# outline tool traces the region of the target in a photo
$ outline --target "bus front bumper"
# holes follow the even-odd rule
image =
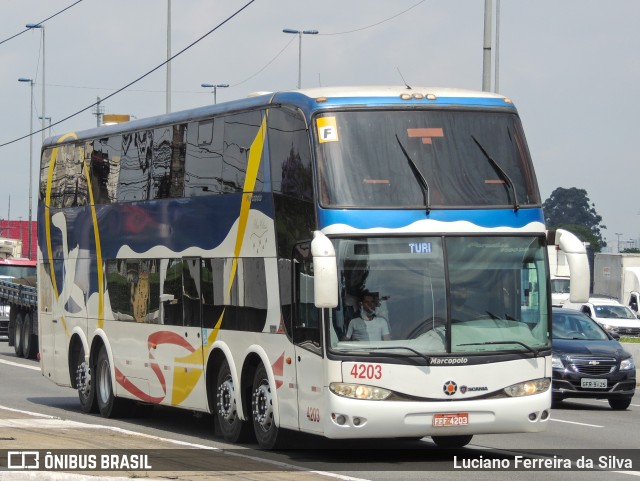
[[[546,430],[550,416],[551,391],[539,394],[514,398],[485,399],[450,402],[372,401],[351,399],[338,396],[326,390],[325,393],[328,419],[324,424],[326,437],[335,439],[446,436],[482,434],[539,432]],[[442,417],[449,417],[458,422],[454,425],[443,425]]]

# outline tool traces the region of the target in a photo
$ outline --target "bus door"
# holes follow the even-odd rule
[[[163,403],[183,407],[201,407],[204,402],[202,398],[206,393],[203,371],[202,293],[201,278],[201,266],[202,262],[200,258],[183,258],[181,259],[170,259],[160,271],[161,282],[160,299],[160,323],[164,325],[156,340],[152,353],[155,362],[163,369],[170,372],[173,382],[167,385],[166,398]]]
[[[300,430],[323,433],[321,418],[324,414],[324,362],[322,340],[322,311],[314,306],[314,290],[313,265],[309,243],[296,245],[294,252],[294,298],[293,321],[293,335],[295,346],[296,369],[298,398],[298,415]]]

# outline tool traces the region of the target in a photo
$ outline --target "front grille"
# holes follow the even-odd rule
[[[569,360],[569,366],[573,371],[588,375],[597,376],[605,375],[612,372],[616,369],[617,363],[614,358],[580,357],[574,357]]]

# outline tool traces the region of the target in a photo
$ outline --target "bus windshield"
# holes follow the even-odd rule
[[[408,208],[513,207],[539,205],[540,201],[531,161],[519,118],[512,112],[433,110],[362,110],[356,111],[325,112],[315,119],[318,130],[317,148],[320,202],[325,207],[360,208]]]
[[[335,239],[341,292],[340,304],[332,313],[329,336],[331,349],[336,353],[355,355],[377,353],[412,356],[417,352],[426,355],[453,353],[472,353],[518,351],[536,352],[550,346],[548,331],[545,249],[541,238],[525,236],[521,237],[428,237]]]

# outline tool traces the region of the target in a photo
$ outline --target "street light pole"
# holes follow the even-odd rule
[[[45,136],[45,99],[45,87],[46,83],[45,76],[45,30],[44,25],[40,24],[30,24],[32,23],[26,25],[26,28],[33,29],[41,29],[42,33],[42,108],[41,112],[42,118],[42,141],[44,144]]]
[[[29,188],[28,201],[29,204],[28,209],[28,258],[31,259],[32,243],[32,230],[31,226],[32,220],[32,187],[33,145],[33,91],[34,81],[30,78],[21,78],[18,79],[19,82],[28,82],[30,85],[30,137],[29,160],[29,173],[28,190]]]
[[[166,80],[166,113],[171,113],[171,60],[170,62],[171,54],[171,0],[167,0],[167,57]]]
[[[229,84],[217,84],[203,83],[202,82],[201,87],[206,88],[213,88],[214,98],[214,104],[217,104],[217,88],[225,88],[229,87]]]
[[[39,117],[40,120],[44,119],[45,120],[48,122],[48,127],[47,125],[48,131],[48,136],[51,136],[51,129],[52,117],[48,116],[50,117]]]
[[[319,33],[318,30],[300,30],[285,28],[282,33],[297,34],[299,38],[299,60],[298,77],[298,81],[297,88],[300,89],[301,87],[301,73],[302,55],[301,51],[302,45],[302,35],[304,34],[315,35]]]

